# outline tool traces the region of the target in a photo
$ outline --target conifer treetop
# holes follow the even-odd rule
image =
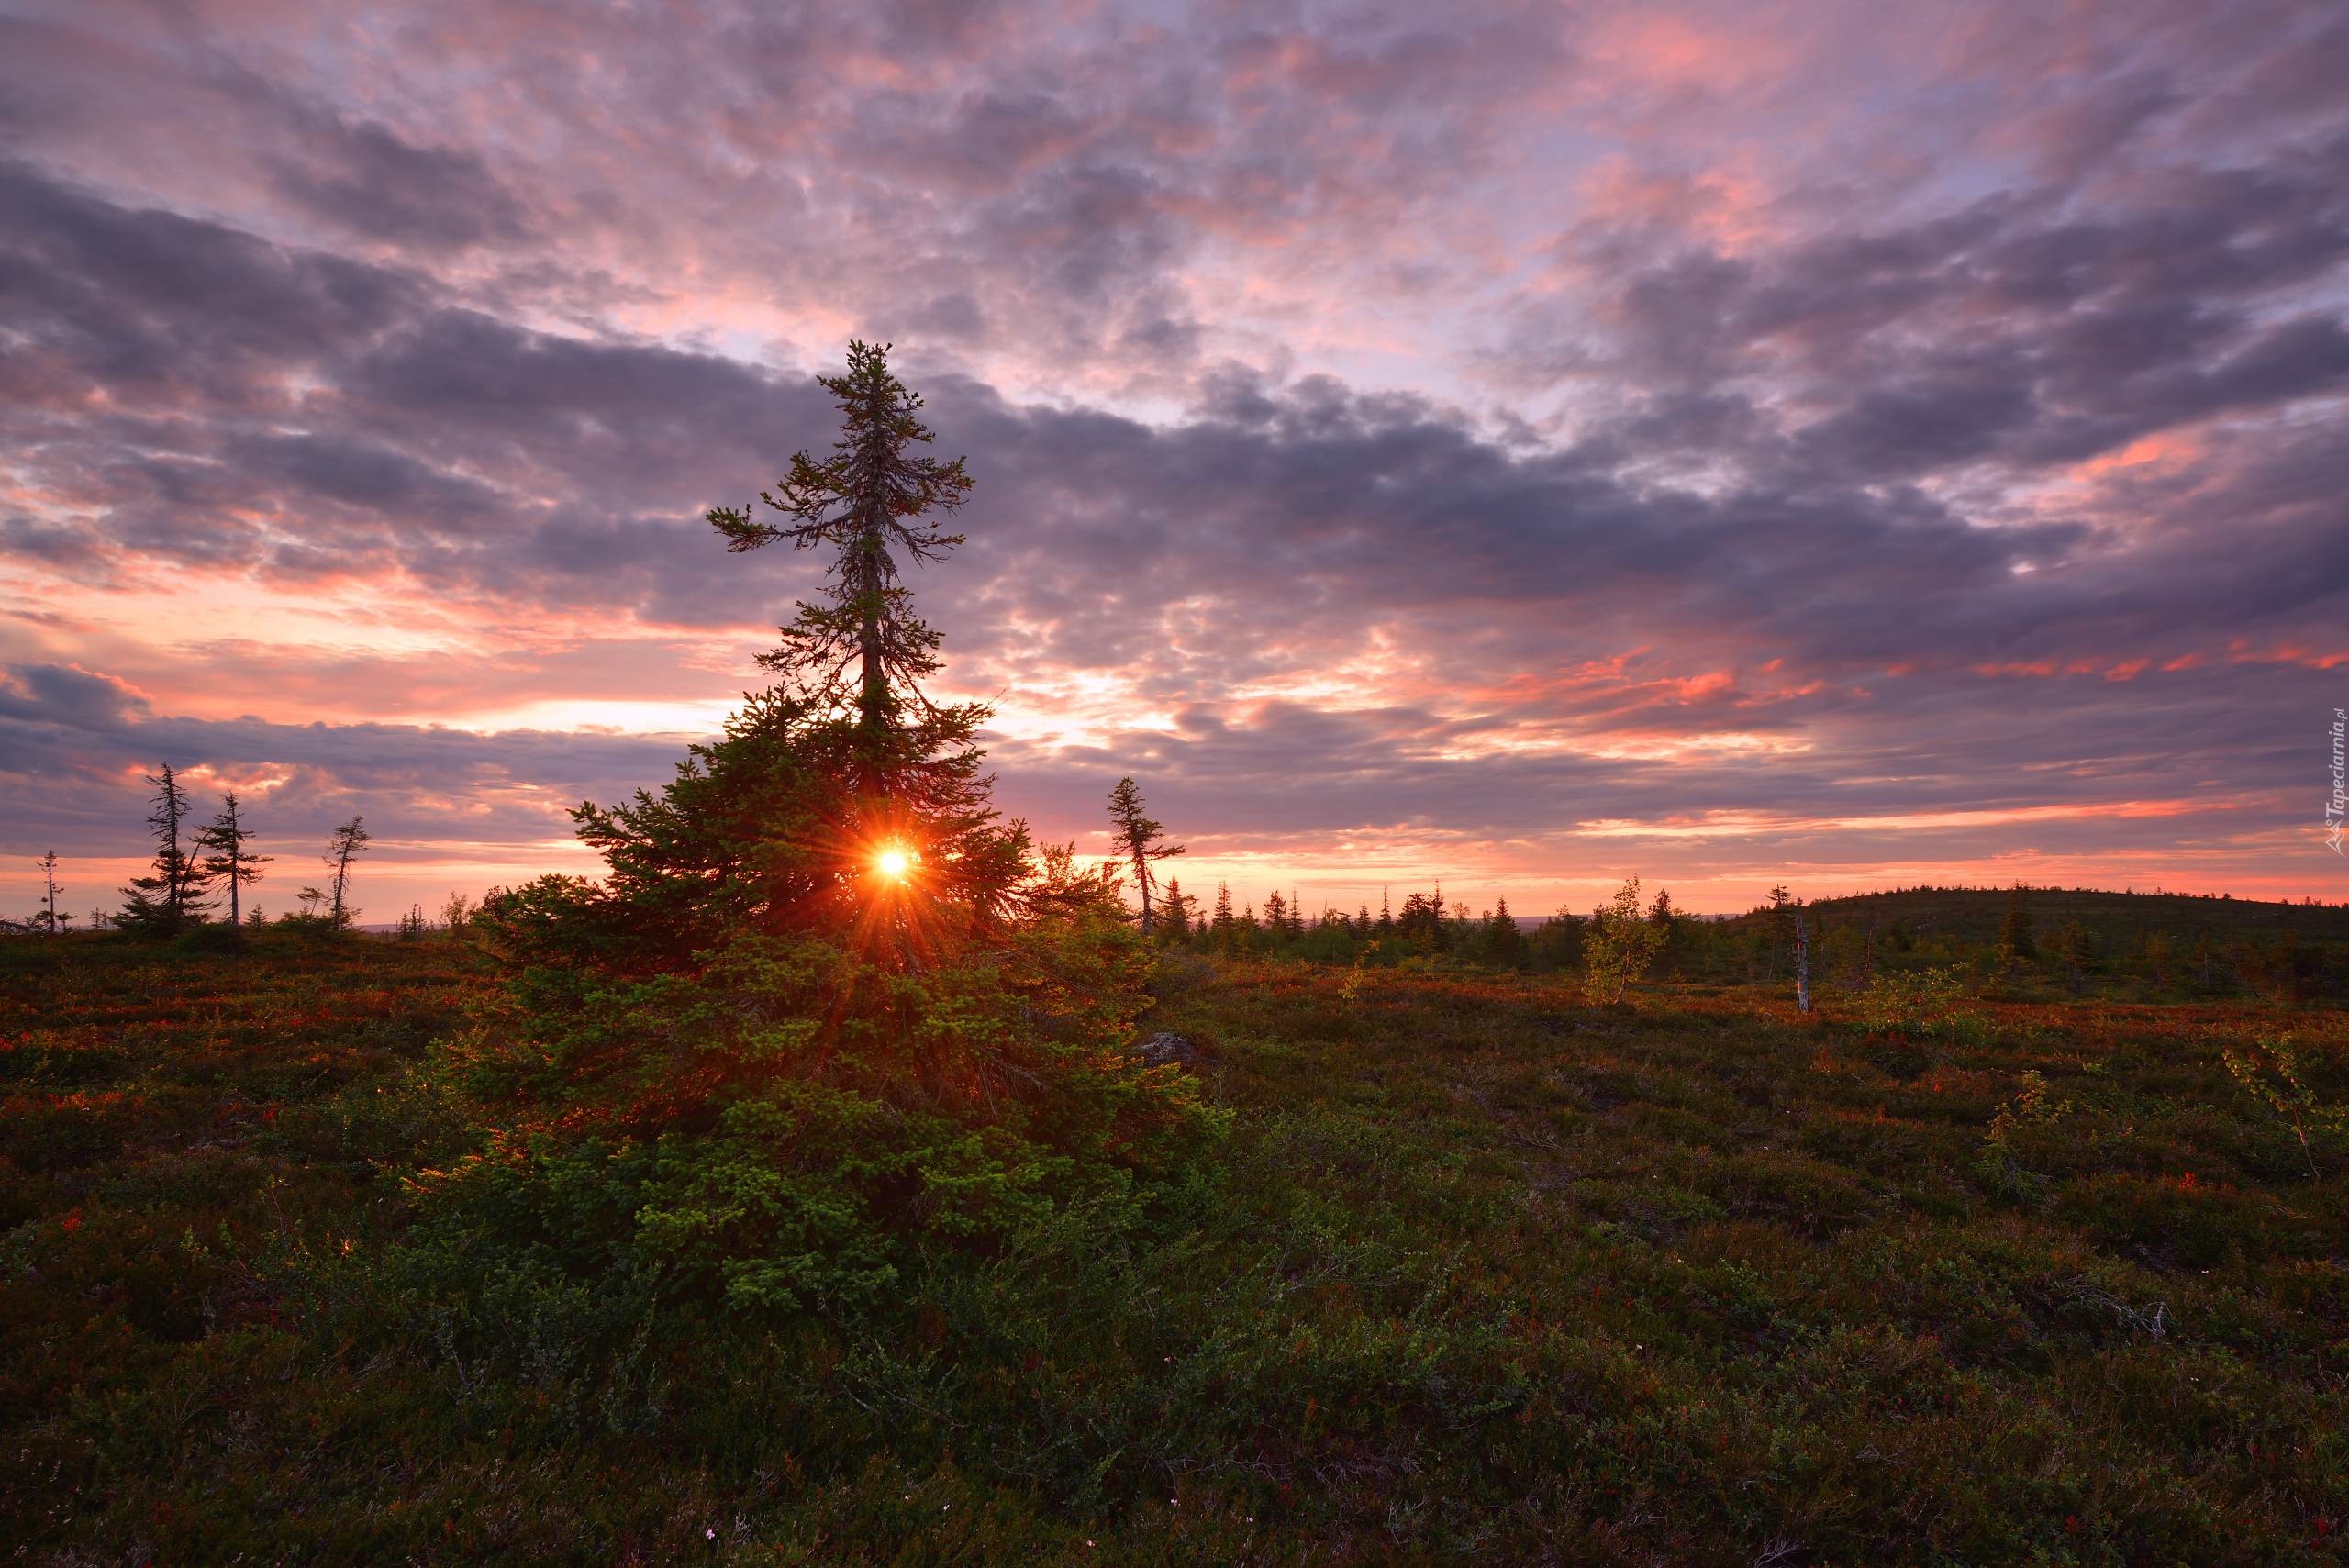
[[[933,511],[952,512],[963,504],[974,484],[961,457],[950,462],[907,454],[908,446],[931,443],[935,434],[916,417],[924,401],[890,373],[885,358],[892,345],[850,341],[846,375],[818,377],[843,415],[842,437],[820,462],[804,450],[794,455],[788,475],[758,499],[790,520],[780,524],[754,521],[749,507],[712,507],[706,516],[737,553],[787,539],[796,549],[835,548],[829,605],[797,604],[797,618],[782,628],[783,644],[759,662],[790,677],[814,701],[853,701],[863,726],[879,728],[897,717],[900,692],[928,710],[918,683],[937,670],[938,636],[912,612],[910,593],[900,585],[893,546],[916,562],[939,562],[965,538],[918,520]]]
[[[181,847],[192,805],[176,772],[167,761],[159,774],[146,775],[146,782],[155,788],[147,822],[159,845],[151,875],[134,878],[123,891],[128,900],[116,920],[122,928],[167,937],[203,918],[207,906],[204,895],[207,874],[199,859]]]

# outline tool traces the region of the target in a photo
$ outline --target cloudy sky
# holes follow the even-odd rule
[[[814,376],[854,337],[882,340],[977,483],[963,550],[914,580],[950,659],[944,693],[992,700],[999,800],[1046,836],[1097,849],[1103,792],[1128,772],[1190,852],[1185,885],[1375,906],[1382,884],[1542,913],[1638,873],[1700,910],[1920,881],[2036,882],[2343,898],[2349,873],[2323,840],[2332,710],[2349,703],[2349,11],[2333,0],[1595,0],[1589,4],[500,4],[494,0],[0,0],[0,914],[30,907],[35,854],[64,856],[68,909],[104,904],[143,858],[141,775],[168,759],[204,794],[239,787],[278,862],[261,901],[284,906],[332,823],[361,813],[376,836],[360,895],[371,917],[549,869],[586,870],[562,807],[655,784],[756,678],[750,660],[811,584],[809,557],[726,554],[700,512],[746,500],[832,428]]]

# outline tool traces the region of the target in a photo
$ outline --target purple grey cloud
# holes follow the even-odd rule
[[[136,840],[138,772],[158,761],[270,773],[300,832],[357,806],[415,842],[535,844],[556,802],[653,783],[813,575],[806,558],[723,555],[697,514],[749,496],[832,419],[809,375],[851,331],[896,339],[949,454],[972,455],[971,545],[918,584],[963,691],[999,697],[1005,800],[1060,837],[1091,828],[1106,784],[1131,771],[1195,845],[1264,872],[1361,859],[1558,884],[1640,863],[1737,895],[1792,865],[1827,878],[2037,869],[2314,891],[2315,721],[2344,699],[2349,106],[2332,87],[2349,19],[2312,0],[1931,9],[1354,8],[707,7],[645,17],[572,6],[412,8],[362,34],[330,6],[295,20],[41,7],[2,26],[0,190],[0,539],[17,579],[0,625],[0,838],[18,852]]]

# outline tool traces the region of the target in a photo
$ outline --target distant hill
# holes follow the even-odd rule
[[[2132,940],[2140,930],[2187,944],[2207,937],[2215,941],[2272,937],[2287,931],[2304,940],[2349,940],[2349,908],[2338,905],[2239,900],[2223,896],[2036,887],[2027,889],[2026,906],[2035,930],[2079,921],[2101,940]],[[1832,924],[1887,927],[1897,921],[1912,935],[1942,936],[1980,944],[1997,940],[2010,890],[2004,887],[1921,887],[1812,901],[1802,911]],[[1756,910],[1722,923],[1733,929],[1766,918],[1765,910]]]

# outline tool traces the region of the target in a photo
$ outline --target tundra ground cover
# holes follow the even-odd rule
[[[551,1290],[468,1317],[402,1262],[407,1173],[453,1158],[470,1135],[442,1106],[429,1040],[455,1034],[483,978],[466,949],[361,940],[268,942],[241,956],[67,938],[3,947],[0,1501],[27,1560],[56,1562],[2329,1562],[2349,1504],[2342,1437],[2343,1140],[2295,1129],[2230,1074],[2224,1052],[2289,1034],[2301,1077],[2326,1104],[2349,1098],[2343,1015],[2327,1007],[1917,995],[1798,1016],[1774,988],[1651,985],[1620,1009],[1586,1006],[1577,978],[1165,961],[1147,1029],[1185,1035],[1208,1093],[1235,1117],[1214,1172],[1141,1222],[1077,1208],[983,1256],[938,1252],[884,1309],[849,1320],[679,1315],[614,1324],[586,1297]]]

